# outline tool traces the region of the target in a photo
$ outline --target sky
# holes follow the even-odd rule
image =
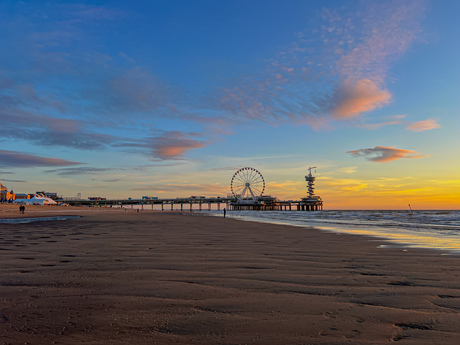
[[[316,192],[324,201],[324,209],[408,209],[460,209],[460,168],[459,149],[460,87],[459,0],[338,1],[328,0],[136,1],[0,1],[0,182],[18,194],[46,190],[67,197],[78,195],[125,199],[151,195],[161,198],[187,197],[192,195],[227,196],[232,176],[242,167],[252,167],[262,174],[266,183],[264,193],[285,200],[297,200],[307,195],[305,178],[309,167],[316,167]]]

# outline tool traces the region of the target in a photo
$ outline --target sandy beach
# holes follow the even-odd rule
[[[43,207],[27,207],[25,215],[20,215],[16,206],[0,205],[0,218],[64,215],[80,215],[78,219],[62,221],[45,221],[26,224],[0,224],[0,344],[295,344],[385,344],[391,342],[406,344],[460,344],[460,257],[433,250],[406,249],[401,247],[378,248],[384,241],[364,237],[323,232],[313,229],[240,221],[228,218],[200,216],[192,213],[106,209]]]

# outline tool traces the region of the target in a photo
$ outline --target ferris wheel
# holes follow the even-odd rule
[[[265,188],[265,182],[263,177],[261,173],[257,170],[249,167],[245,167],[238,170],[233,176],[231,180],[231,189],[233,196],[242,200],[246,200],[251,199],[255,201],[262,196]]]

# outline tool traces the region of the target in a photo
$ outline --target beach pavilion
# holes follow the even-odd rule
[[[13,202],[16,203],[33,205],[57,205],[57,203],[53,200],[50,198],[39,195],[34,195],[34,197],[29,199],[18,199]]]

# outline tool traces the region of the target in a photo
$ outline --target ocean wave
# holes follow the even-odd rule
[[[21,224],[34,222],[43,221],[44,221],[66,220],[79,218],[81,216],[59,216],[55,217],[47,217],[27,218],[18,218],[4,219],[0,219],[0,223],[13,224]]]
[[[259,221],[297,226],[312,227],[333,232],[356,234],[377,237],[408,246],[425,248],[444,249],[453,252],[460,252],[460,211],[415,211],[411,212],[405,211],[321,211],[315,212],[283,211],[232,211],[227,213],[227,216],[246,220]]]

